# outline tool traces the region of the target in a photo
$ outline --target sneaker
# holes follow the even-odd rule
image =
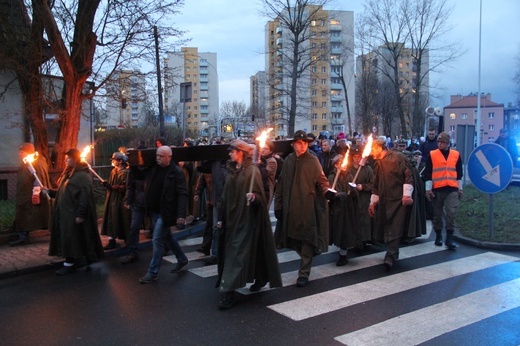
[[[60,269],[56,271],[56,275],[61,276],[67,275],[75,272],[76,268],[74,265],[72,266],[64,266]]]
[[[189,261],[187,260],[183,262],[178,262],[175,268],[170,271],[172,273],[179,273],[184,267],[188,265]]]
[[[145,275],[145,276],[139,279],[140,283],[150,283],[157,280],[157,275],[153,274],[149,272]]]
[[[120,262],[122,264],[127,264],[135,262],[139,260],[139,256],[138,255],[134,253],[131,253],[126,256],[121,257]]]
[[[309,281],[307,277],[298,277],[296,284],[297,287],[306,287],[308,285],[308,281]]]
[[[218,305],[219,308],[222,309],[228,309],[232,307],[234,305],[235,301],[234,295],[234,291],[230,291],[232,292],[228,292],[224,293],[223,297],[220,301]]]

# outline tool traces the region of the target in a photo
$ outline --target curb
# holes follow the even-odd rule
[[[460,231],[455,231],[454,237],[459,243],[480,248],[493,250],[504,251],[520,251],[520,244],[512,243],[504,243],[485,241],[478,240],[466,237],[461,234]]]

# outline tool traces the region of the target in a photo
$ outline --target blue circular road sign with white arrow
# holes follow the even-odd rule
[[[501,191],[508,186],[512,178],[513,172],[513,163],[510,155],[504,147],[494,143],[487,143],[481,145],[473,150],[468,159],[467,168],[468,174],[471,181],[477,189],[484,193],[493,194]]]

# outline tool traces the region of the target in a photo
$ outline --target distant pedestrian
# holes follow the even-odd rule
[[[510,155],[512,160],[513,166],[514,167],[516,167],[518,162],[518,150],[515,139],[510,137],[509,138],[507,129],[504,128],[500,130],[500,134],[495,143],[500,145],[505,148]]]

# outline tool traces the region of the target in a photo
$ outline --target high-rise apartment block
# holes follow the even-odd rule
[[[106,86],[107,98],[107,114],[106,119],[100,119],[97,127],[104,127],[109,129],[114,128],[136,127],[143,124],[146,120],[145,117],[144,106],[146,99],[145,87],[146,83],[144,74],[138,71],[126,70],[121,70],[115,74],[111,81],[107,82]]]
[[[218,133],[217,128],[218,124],[219,98],[217,63],[217,53],[200,52],[194,47],[183,47],[180,52],[169,52],[164,62],[164,108],[165,118],[170,120],[183,127],[187,131],[203,136],[212,136]],[[182,88],[186,91],[191,91],[191,95],[184,95],[181,99],[181,85],[190,87]]]
[[[289,135],[287,131],[291,98],[290,91],[294,86],[292,77],[296,72],[296,107],[295,130],[301,129],[316,134],[327,130],[331,135],[345,131],[347,119],[347,96],[350,110],[354,110],[354,42],[353,38],[354,16],[352,11],[330,11],[314,6],[306,6],[307,16],[311,16],[309,26],[300,38],[304,38],[300,44],[300,56],[296,59],[300,62],[298,70],[292,68],[294,37],[280,18],[268,22],[265,27],[266,60],[265,67],[269,88],[267,99],[268,117],[276,135],[284,136]],[[345,86],[347,91],[345,96]]]

